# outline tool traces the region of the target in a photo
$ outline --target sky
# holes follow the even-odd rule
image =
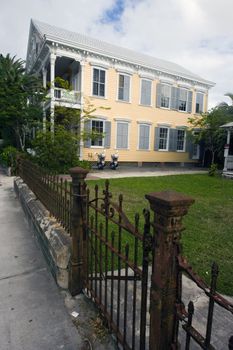
[[[233,6],[233,0],[69,0],[65,2],[61,0],[0,0],[1,9],[0,16],[0,52],[4,55],[8,53],[12,56],[16,56],[25,60],[30,21],[32,18],[73,31],[81,33],[115,44],[179,64],[205,79],[215,82],[216,86],[209,91],[209,109],[224,101],[230,103],[230,99],[223,94],[233,91],[233,24],[232,20]]]

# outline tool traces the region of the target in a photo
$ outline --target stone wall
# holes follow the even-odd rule
[[[70,258],[71,243],[71,239],[64,229],[60,226],[54,218],[50,216],[48,211],[24,182],[20,177],[16,177],[14,181],[14,188],[22,206],[31,229],[32,229],[36,236],[42,251],[48,264],[48,266],[58,285],[64,289],[68,289],[68,266]]]

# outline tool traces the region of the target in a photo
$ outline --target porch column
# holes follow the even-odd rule
[[[47,70],[44,66],[42,69],[43,86],[44,89],[46,89],[47,83]],[[46,118],[45,103],[43,103],[43,130],[45,133],[46,129]]]
[[[224,167],[223,172],[226,172],[227,170],[227,166],[229,151],[230,140],[231,134],[231,129],[229,129],[231,128],[227,129],[227,141],[224,151]]]
[[[53,53],[51,53],[50,56],[50,86],[51,84],[50,90],[51,98],[50,113],[51,131],[52,132],[54,132],[54,107],[55,103],[54,90],[55,70],[56,55]]]
[[[44,66],[42,69],[43,83],[43,88],[46,89],[47,81],[47,70]]]
[[[84,129],[83,113],[84,105],[84,77],[85,61],[80,61],[80,95],[81,93],[80,100],[81,107],[80,112],[80,133],[82,136]],[[80,145],[79,156],[80,160],[83,160],[83,153],[84,143],[82,137],[80,140]]]

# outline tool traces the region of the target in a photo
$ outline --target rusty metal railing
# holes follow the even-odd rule
[[[94,196],[90,199],[90,192],[87,188],[87,220],[86,224],[87,240],[87,264],[88,268],[85,278],[85,287],[88,294],[95,302],[98,306],[106,319],[109,327],[114,333],[119,344],[125,349],[129,350],[138,349],[143,350],[149,347],[147,338],[146,340],[146,328],[148,324],[149,299],[148,296],[148,276],[149,258],[152,248],[150,232],[150,216],[149,211],[144,211],[144,228],[141,233],[139,226],[139,215],[136,213],[133,224],[128,218],[123,211],[123,196],[119,194],[118,203],[113,202],[111,193],[109,191],[109,182],[106,180],[104,190],[100,192],[97,184],[95,187]]]
[[[185,350],[191,349],[190,342],[192,338],[194,342],[198,344],[200,348],[213,350],[216,349],[211,343],[212,327],[213,325],[214,307],[216,303],[224,309],[228,311],[233,315],[233,304],[230,302],[216,291],[217,281],[219,270],[218,266],[214,261],[211,269],[211,275],[210,286],[199,276],[193,271],[192,267],[188,264],[187,260],[180,255],[178,255],[179,277],[177,277],[181,279],[181,274],[184,273],[203,291],[206,296],[208,300],[208,309],[206,321],[206,329],[204,333],[199,331],[194,327],[193,322],[193,317],[195,309],[193,301],[189,301],[187,311],[185,308],[181,298],[182,292],[182,283],[179,284],[178,293],[178,302],[176,306],[178,320],[181,321],[182,327],[186,334],[185,346]],[[233,337],[230,337],[229,342],[229,349],[233,349]]]
[[[56,175],[51,174],[47,170],[43,169],[27,159],[19,158],[18,161],[18,174],[24,181],[48,210],[52,216],[54,216],[57,220],[65,229],[69,233],[71,233],[71,221],[72,199],[72,183],[71,183]]]

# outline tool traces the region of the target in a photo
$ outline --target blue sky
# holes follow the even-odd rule
[[[125,2],[124,0],[116,0],[111,8],[107,9],[104,13],[102,19],[103,23],[115,23],[120,21],[121,17],[122,14],[124,10]]]
[[[66,6],[63,0],[39,0],[35,1],[27,0],[11,0],[1,2],[0,23],[0,53],[15,55],[24,59],[26,55],[30,19],[34,18],[59,27],[89,35],[102,40],[160,58],[175,62],[206,79],[215,82],[216,86],[210,91],[209,100],[210,108],[224,100],[230,102],[228,98],[223,96],[227,92],[233,92],[233,27],[232,22],[233,0],[121,0],[69,0],[69,6]]]

